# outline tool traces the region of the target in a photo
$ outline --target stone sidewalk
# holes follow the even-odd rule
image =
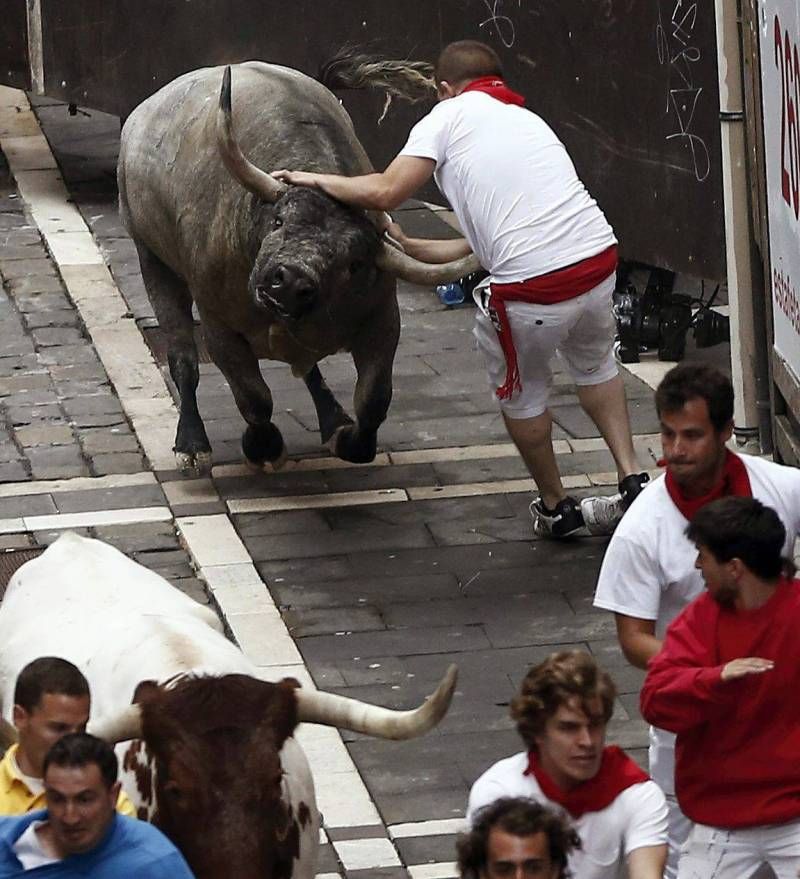
[[[173,470],[163,443],[103,342],[103,318],[78,283],[72,250],[59,255],[60,239],[23,199],[6,163],[0,168],[0,548],[43,546],[66,526],[84,530],[119,546],[196,598],[218,607],[238,642],[267,672],[306,675],[320,688],[396,707],[410,707],[430,692],[451,661],[460,665],[459,686],[447,719],[430,736],[401,744],[346,734],[347,754],[330,737],[306,733],[326,827],[320,870],[325,873],[430,879],[453,876],[453,841],[470,784],[491,762],[520,748],[507,705],[527,668],[553,650],[575,646],[593,651],[614,676],[621,691],[609,736],[644,762],[647,731],[636,710],[641,674],[627,665],[617,648],[612,619],[591,607],[591,596],[606,542],[592,537],[559,544],[532,539],[529,509],[531,483],[506,435],[471,341],[472,308],[444,309],[431,291],[400,284],[403,330],[395,368],[395,395],[374,464],[357,467],[324,456],[306,390],[282,364],[263,363],[292,461],[282,472],[255,476],[242,466],[238,440],[243,426],[224,381],[212,363],[201,365],[200,404],[215,452],[212,479],[185,481]],[[39,100],[36,110],[70,196],[106,265],[80,255],[86,279],[107,265],[122,306],[118,321],[146,338],[155,358],[141,365],[143,381],[171,387],[164,366],[164,343],[144,291],[136,256],[116,214],[114,173],[119,123],[100,114],[68,116],[63,105]],[[566,375],[557,370],[553,401],[559,465],[577,495],[613,491],[612,460],[578,405]],[[0,141],[16,172],[53,173],[43,147],[32,148],[35,119],[0,108]],[[653,468],[658,446],[651,387],[625,374],[641,464]],[[337,355],[321,365],[328,383],[344,404],[352,393],[354,370],[349,358]],[[399,218],[412,234],[450,234],[434,214],[411,202]],[[245,613],[238,604],[236,573],[261,592]]]

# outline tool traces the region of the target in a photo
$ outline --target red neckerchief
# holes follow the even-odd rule
[[[521,95],[508,88],[502,78],[491,76],[487,76],[475,80],[468,84],[459,94],[463,94],[470,91],[479,91],[485,93],[498,100],[504,103],[520,106],[524,106],[525,98]]]
[[[695,498],[686,498],[673,476],[668,467],[665,475],[666,487],[670,497],[686,520],[690,522],[698,510],[713,501],[725,496],[752,497],[752,492],[748,473],[745,465],[739,456],[726,449],[726,455],[722,475],[718,483],[705,495]],[[664,466],[663,458],[657,465]]]
[[[610,805],[623,791],[632,786],[649,780],[649,776],[617,746],[609,746],[604,749],[600,769],[594,777],[568,792],[561,790],[540,765],[534,752],[530,750],[528,766],[524,774],[534,776],[542,792],[547,799],[560,805],[576,820],[586,813],[599,811]]]
[[[517,358],[505,303],[509,301],[521,301],[537,304],[552,304],[574,298],[591,290],[615,272],[618,264],[617,246],[613,245],[600,253],[566,267],[524,281],[501,284],[491,283],[490,315],[505,357],[507,369],[505,381],[495,392],[499,399],[509,399],[515,391],[521,389]]]

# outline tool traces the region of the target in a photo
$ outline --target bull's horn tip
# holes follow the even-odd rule
[[[220,106],[227,115],[231,112],[231,65],[226,65],[224,72],[222,86],[220,96]]]
[[[449,704],[456,686],[458,675],[458,667],[456,663],[451,663],[432,697],[444,700]]]

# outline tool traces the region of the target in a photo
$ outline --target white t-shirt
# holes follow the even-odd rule
[[[627,788],[604,810],[586,813],[577,819],[569,819],[581,839],[582,849],[572,853],[568,860],[573,879],[614,879],[626,875],[624,864],[627,856],[638,848],[667,844],[667,808],[664,794],[653,781],[646,781]],[[528,797],[565,815],[563,808],[545,797],[535,777],[524,774],[528,764],[528,753],[523,751],[496,763],[478,778],[470,792],[466,819],[471,824],[476,811],[503,797]]]
[[[13,845],[13,851],[26,871],[50,864],[59,862],[59,858],[54,857],[46,852],[37,833],[37,829],[43,827],[46,822],[42,821],[35,821],[30,824]]]
[[[400,155],[428,158],[436,161],[435,180],[456,214],[466,238],[481,263],[498,283],[526,280],[569,265],[599,253],[616,243],[613,230],[577,175],[567,151],[551,129],[540,117],[525,108],[506,104],[482,92],[469,92],[443,101],[414,126]]]
[[[656,621],[656,635],[662,639],[668,625],[686,605],[704,590],[702,575],[694,566],[697,550],[684,534],[688,523],[669,496],[663,473],[642,491],[625,514],[610,541],[600,571],[594,602],[594,606],[636,618]],[[748,473],[753,497],[776,510],[787,531],[784,555],[791,556],[796,536],[800,531],[800,470],[748,455],[741,455]],[[674,734],[651,728],[650,745],[650,774],[668,795],[674,793]]]

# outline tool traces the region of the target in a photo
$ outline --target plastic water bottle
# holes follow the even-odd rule
[[[450,307],[461,304],[465,301],[465,292],[461,283],[457,281],[442,285],[436,286],[436,291],[440,300],[445,306]]]

